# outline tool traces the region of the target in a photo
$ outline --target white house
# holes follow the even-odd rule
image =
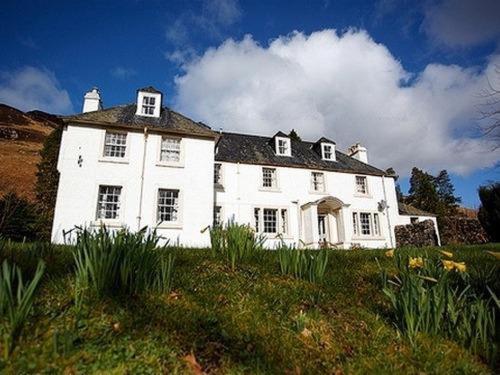
[[[394,176],[368,164],[367,149],[357,144],[344,153],[337,150],[335,142],[323,137],[314,142],[298,141],[281,132],[269,137],[212,131],[208,126],[185,117],[162,105],[163,94],[152,87],[137,90],[136,103],[103,109],[99,91],[95,88],[85,95],[82,114],[66,117],[58,163],[60,178],[52,234],[53,242],[71,241],[75,226],[97,227],[103,224],[110,228],[127,228],[137,230],[144,227],[155,228],[162,237],[186,246],[208,246],[210,242],[207,227],[232,220],[250,225],[267,238],[266,246],[271,247],[282,241],[301,247],[316,248],[322,244],[346,249],[355,246],[374,248],[395,247],[394,226],[428,218],[425,213],[413,214],[400,213],[396,196]]]

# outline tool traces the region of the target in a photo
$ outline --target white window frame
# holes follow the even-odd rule
[[[105,181],[102,182],[98,183],[97,182],[95,190],[96,191],[94,199],[95,205],[95,211],[94,215],[95,221],[91,223],[91,225],[98,226],[102,224],[113,227],[117,226],[121,226],[120,219],[123,215],[125,204],[125,198],[124,200],[125,193],[125,189],[124,184]],[[118,187],[122,190],[120,190],[119,206],[116,218],[99,218],[99,203],[101,187]]]
[[[178,229],[182,228],[183,220],[183,211],[184,207],[183,202],[183,190],[176,186],[172,186],[156,185],[155,188],[153,207],[154,207],[153,214],[153,222],[156,223],[156,228],[163,229],[167,228]],[[159,222],[159,199],[161,190],[165,190],[178,191],[177,206],[177,221],[167,221]]]
[[[311,171],[310,178],[310,189],[312,193],[325,193],[326,191],[326,176],[324,172],[318,171]],[[320,189],[316,189],[315,182],[315,175],[321,175],[322,177],[322,183],[321,181],[322,188]]]
[[[336,161],[335,149],[335,145],[331,143],[321,143],[321,155],[323,160],[334,161]],[[330,157],[327,157],[327,152],[331,153],[330,154]],[[325,150],[330,147],[330,151]]]
[[[219,226],[224,225],[223,206],[216,204],[214,204],[213,211],[212,225],[214,228],[217,224]],[[216,224],[216,211],[217,207],[219,210],[219,223]]]
[[[268,236],[280,236],[284,238],[291,238],[290,227],[290,210],[288,207],[280,206],[269,206],[256,206],[252,208],[253,226],[257,234],[262,234]],[[276,211],[276,232],[264,232],[264,210],[272,210]]]
[[[382,227],[381,222],[381,215],[379,212],[373,211],[360,210],[352,212],[353,236],[354,239],[374,239],[379,240],[383,239]],[[369,234],[362,234],[362,216],[368,215]]]
[[[370,195],[369,185],[368,182],[368,178],[367,176],[355,175],[354,179],[355,185],[355,195],[358,196],[366,197]],[[364,181],[364,192],[360,191],[360,184],[358,184],[358,179],[363,179]]]
[[[260,187],[261,185],[261,190],[266,191],[279,191],[278,174],[278,168],[272,167],[262,167],[261,170],[261,180]],[[274,172],[273,176],[271,177],[272,181],[272,186],[264,186],[264,170],[273,170]]]
[[[128,163],[129,155],[129,146],[130,140],[129,142],[130,137],[128,132],[121,130],[107,129],[103,129],[102,134],[101,141],[100,156],[98,160],[103,162],[124,163]],[[106,139],[108,134],[119,134],[125,136],[125,152],[123,157],[119,156],[106,156]]]
[[[184,156],[185,155],[184,148],[184,139],[180,137],[176,136],[168,135],[159,135],[158,149],[157,166],[176,167],[184,167]],[[162,156],[163,146],[164,140],[168,140],[166,139],[170,139],[174,140],[179,141],[179,161],[172,161],[162,160]]]
[[[291,156],[291,141],[289,138],[281,137],[276,137],[275,140],[275,151],[278,156]],[[282,141],[282,145],[280,144]]]
[[[219,162],[215,162],[217,163],[214,163],[214,186],[217,188],[223,188],[224,184],[224,172],[223,174],[224,169],[223,164]],[[217,166],[219,166],[218,178],[216,181],[216,174]]]

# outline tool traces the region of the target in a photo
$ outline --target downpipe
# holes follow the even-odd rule
[[[138,232],[141,228],[142,212],[143,197],[144,183],[145,168],[146,158],[147,145],[148,137],[148,128],[144,126],[144,139],[143,154],[141,170],[140,181],[140,189],[139,204],[137,220],[137,228]]]

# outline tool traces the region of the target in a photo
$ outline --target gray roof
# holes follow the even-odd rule
[[[302,168],[342,172],[381,176],[386,175],[384,171],[348,156],[342,152],[336,151],[336,161],[331,161],[323,160],[315,147],[315,142],[311,142],[291,140],[292,156],[281,156],[277,155],[271,141],[272,138],[268,137],[223,132],[217,144],[217,152],[215,156],[216,161],[276,166]]]
[[[438,215],[436,215],[419,209],[411,205],[403,203],[404,202],[398,202],[398,206],[399,212],[400,215],[411,216],[429,216],[434,217]]]
[[[196,122],[166,107],[162,107],[160,117],[140,116],[136,114],[136,104],[130,104],[113,107],[107,109],[79,114],[77,115],[64,117],[65,122],[104,125],[109,125],[142,128],[146,126],[152,129],[163,130],[169,132],[194,136],[215,138],[217,134],[210,129],[207,125]]]
[[[163,94],[158,90],[152,86],[146,86],[148,87],[141,88],[136,91],[139,91],[151,93]]]

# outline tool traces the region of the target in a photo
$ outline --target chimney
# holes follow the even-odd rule
[[[93,87],[90,91],[85,94],[84,99],[83,108],[82,112],[84,113],[89,112],[101,110],[103,109],[99,89],[95,87]]]
[[[358,160],[364,163],[368,163],[367,153],[367,149],[359,144],[361,143],[356,143],[355,145],[351,146],[348,150],[348,154],[349,156]]]

